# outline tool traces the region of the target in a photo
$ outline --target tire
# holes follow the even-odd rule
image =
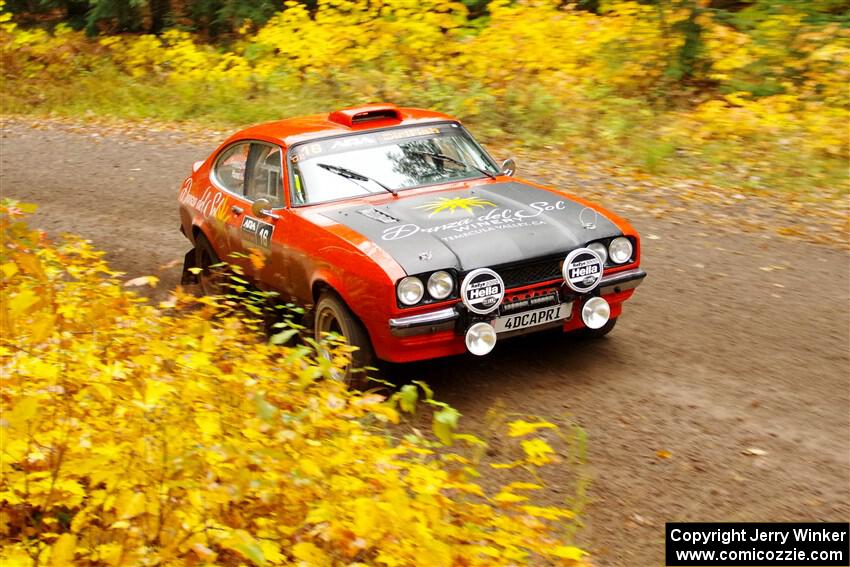
[[[201,291],[205,295],[217,295],[222,293],[222,287],[224,267],[216,268],[210,267],[222,263],[212,246],[203,233],[199,233],[196,238],[195,249],[195,266],[200,269],[197,278]]]
[[[321,294],[315,308],[314,331],[316,340],[321,340],[323,333],[334,332],[343,336],[348,344],[358,348],[352,354],[352,361],[338,378],[352,388],[361,388],[367,384],[368,379],[364,368],[371,365],[375,361],[372,347],[368,334],[363,326],[341,299],[331,292],[326,291]]]
[[[579,331],[580,337],[587,339],[598,339],[603,337],[613,330],[617,322],[617,318],[612,318],[605,325],[598,329],[590,329],[585,327]]]

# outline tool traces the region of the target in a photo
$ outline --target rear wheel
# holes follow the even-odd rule
[[[364,386],[368,380],[364,368],[372,364],[374,359],[371,343],[368,334],[365,329],[341,299],[331,292],[323,292],[316,305],[314,329],[316,339],[321,340],[326,333],[333,333],[343,336],[347,344],[358,348],[352,354],[351,363],[344,368],[336,378],[355,388]]]
[[[222,293],[223,272],[224,266],[214,267],[222,262],[203,233],[200,233],[196,238],[195,249],[195,266],[201,270],[198,274],[198,281],[202,292],[206,295],[214,295]]]

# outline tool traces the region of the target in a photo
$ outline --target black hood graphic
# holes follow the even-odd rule
[[[482,267],[490,267],[568,252],[593,240],[620,235],[621,231],[610,220],[590,209],[565,197],[518,182],[508,182],[449,192],[442,192],[407,198],[403,197],[388,204],[375,207],[354,206],[325,213],[327,217],[356,231],[383,248],[411,275],[450,267],[462,272]]]

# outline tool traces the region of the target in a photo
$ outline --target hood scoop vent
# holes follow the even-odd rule
[[[391,224],[399,222],[399,219],[394,217],[375,208],[366,208],[360,209],[357,212],[373,220],[386,224]]]

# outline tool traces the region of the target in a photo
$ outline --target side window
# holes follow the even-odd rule
[[[262,143],[252,143],[248,159],[248,177],[246,181],[246,196],[250,201],[262,197],[268,199],[274,207],[282,207],[285,203],[282,188],[282,173],[281,150],[279,146]]]
[[[244,184],[250,145],[249,143],[240,143],[232,146],[224,151],[217,160],[214,169],[214,174],[215,180],[227,190],[240,195],[244,193]]]

